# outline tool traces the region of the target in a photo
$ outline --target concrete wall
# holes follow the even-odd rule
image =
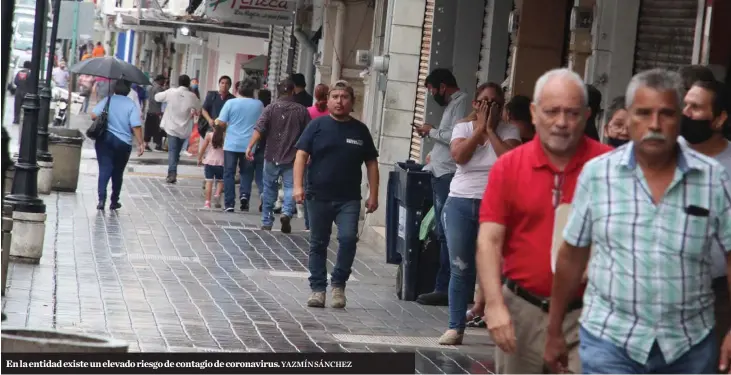
[[[383,101],[383,106],[378,124],[371,126],[378,129],[379,161],[381,172],[381,180],[379,186],[379,200],[384,207],[372,215],[369,221],[370,226],[385,226],[385,208],[388,173],[392,169],[395,162],[404,160],[408,153],[410,141],[411,129],[417,84],[423,20],[425,7],[425,0],[399,0],[388,2],[387,6],[391,8],[392,17],[387,22],[386,28],[390,29],[384,41],[390,58],[389,70],[386,76],[386,90]]]

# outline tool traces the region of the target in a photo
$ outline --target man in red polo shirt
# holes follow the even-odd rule
[[[486,319],[491,336],[497,346],[495,360],[497,373],[543,373],[543,354],[550,296],[552,286],[551,251],[555,211],[559,205],[571,202],[578,176],[585,162],[612,149],[583,135],[589,113],[587,88],[577,74],[567,69],[557,69],[545,73],[536,83],[531,109],[538,137],[498,159],[491,171],[480,209],[480,226],[476,259],[480,284],[486,299]],[[580,373],[580,363],[578,359],[578,320],[581,309],[581,294],[573,302],[564,324],[568,344],[571,349],[569,369],[575,373]]]

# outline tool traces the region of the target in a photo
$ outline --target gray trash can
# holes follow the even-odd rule
[[[45,330],[22,328],[8,328],[2,327],[2,353],[9,353],[124,353],[128,352],[128,343],[110,338],[85,334],[66,332],[51,330]]]
[[[84,140],[84,136],[82,132],[77,129],[72,129],[52,127],[49,130],[49,151],[53,157],[52,185],[51,187],[53,191],[74,192],[77,190],[82,146]]]

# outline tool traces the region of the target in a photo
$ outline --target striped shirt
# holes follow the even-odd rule
[[[727,255],[731,249],[731,184],[724,168],[716,161],[681,145],[675,175],[660,203],[653,203],[647,182],[634,157],[633,144],[629,143],[608,154],[596,158],[585,165],[576,188],[571,216],[563,234],[567,244],[579,247],[593,246],[589,267],[589,283],[585,293],[581,324],[592,334],[625,349],[633,360],[645,365],[653,344],[657,343],[667,363],[673,362],[706,337],[714,327],[714,297],[711,285],[711,243],[716,239]]]

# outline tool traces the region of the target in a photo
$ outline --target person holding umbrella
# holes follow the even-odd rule
[[[107,130],[103,136],[95,140],[95,148],[99,167],[98,188],[98,210],[104,210],[107,194],[107,186],[111,178],[112,184],[110,210],[116,210],[122,207],[119,201],[124,171],[131,153],[133,135],[137,142],[138,156],[144,154],[144,142],[141,129],[142,122],[139,107],[127,96],[131,90],[129,81],[117,80],[115,86],[114,95],[106,97],[94,107],[90,118],[94,120],[103,113],[108,101]]]
[[[124,170],[131,154],[133,135],[137,142],[139,157],[144,153],[144,142],[141,129],[142,119],[138,104],[128,97],[131,89],[131,83],[150,85],[149,79],[143,72],[133,65],[112,56],[85,59],[68,69],[74,73],[106,78],[110,82],[114,82],[114,94],[104,98],[97,103],[92,112],[91,117],[94,121],[106,111],[106,123],[100,136],[95,139],[95,147],[99,167],[98,190],[98,210],[103,210],[106,202],[108,181],[112,179],[112,191],[110,209],[116,210],[122,207],[119,201]]]

